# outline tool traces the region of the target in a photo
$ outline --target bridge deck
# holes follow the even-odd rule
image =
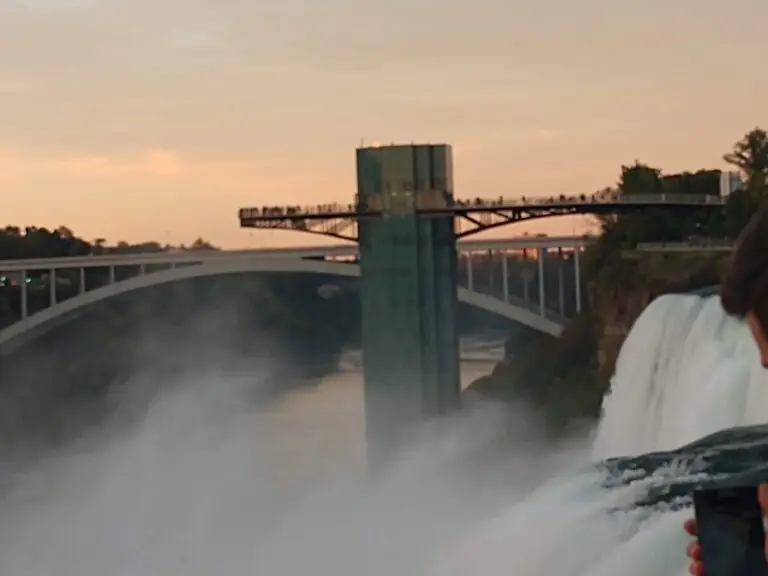
[[[264,259],[287,258],[335,258],[354,257],[359,253],[356,243],[347,245],[220,251],[173,251],[138,254],[113,254],[47,258],[20,259],[0,261],[0,272],[47,270],[123,266],[190,264],[220,259],[237,258],[255,258]],[[515,238],[465,241],[458,242],[459,253],[532,249],[538,248],[571,250],[584,248],[592,242],[593,238],[589,236],[557,236],[547,237],[524,236]]]
[[[724,206],[725,198],[718,195],[670,195],[666,194],[650,195],[615,195],[597,195],[565,196],[538,198],[510,198],[459,200],[449,201],[446,206],[417,207],[416,212],[422,214],[453,214],[493,212],[610,207],[614,209],[625,207],[647,207],[658,206],[669,207]],[[303,206],[247,207],[239,210],[239,219],[243,222],[290,220],[305,220],[343,218],[356,218],[381,215],[381,210],[362,208],[354,204],[335,204]]]

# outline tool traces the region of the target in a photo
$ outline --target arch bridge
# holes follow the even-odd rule
[[[118,295],[162,284],[209,276],[246,273],[307,273],[341,277],[356,277],[360,275],[357,245],[293,249],[187,252],[175,252],[0,261],[0,284],[20,292],[20,320],[0,331],[0,354],[7,353],[51,329],[74,318],[86,307]],[[589,237],[523,237],[518,239],[460,242],[459,265],[464,274],[457,288],[458,300],[556,337],[560,334],[567,320],[568,313],[581,309],[581,293],[579,289],[579,253],[591,241]],[[30,292],[42,289],[47,292],[48,307],[32,315],[29,311]],[[576,287],[575,301],[566,306],[564,287],[565,271],[569,265],[573,270],[573,282]],[[557,276],[558,302],[547,303],[545,270]],[[105,269],[106,282],[100,286],[87,286],[86,273],[89,269]],[[531,282],[539,289],[532,297],[528,289]],[[65,300],[60,297],[61,292],[72,292],[76,293]],[[126,277],[118,272],[122,269],[133,272]]]

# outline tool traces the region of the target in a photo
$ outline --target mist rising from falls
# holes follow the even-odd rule
[[[642,478],[628,471],[622,481],[607,486],[605,471],[592,464],[598,459],[672,448],[718,429],[768,420],[768,382],[744,325],[724,316],[717,299],[667,295],[647,308],[625,342],[594,444],[551,446],[537,434],[537,422],[523,409],[481,405],[456,418],[431,426],[388,475],[373,485],[366,481],[363,458],[362,392],[353,361],[342,379],[256,407],[245,401],[243,384],[224,377],[189,378],[157,397],[141,426],[111,438],[105,429],[97,442],[45,462],[16,479],[17,488],[0,503],[0,576],[207,576],[229,575],[270,576],[419,576],[549,576],[683,576],[686,572],[682,521],[687,514],[666,503],[638,508],[634,503],[671,477],[696,474],[685,466],[665,466]]]
[[[424,428],[422,437],[378,483],[370,484],[365,464],[362,389],[353,357],[345,374],[334,375],[328,382],[261,403],[252,403],[252,380],[208,375],[167,384],[151,403],[142,423],[130,431],[103,429],[73,450],[42,461],[15,477],[15,488],[0,501],[0,576],[194,576],[243,575],[272,576],[415,575],[424,574],[464,530],[482,521],[489,513],[523,497],[541,479],[585,452],[586,446],[551,446],[537,432],[537,421],[522,409],[479,404],[454,418]]]
[[[768,422],[768,373],[759,364],[756,349],[745,325],[723,314],[718,298],[669,294],[654,301],[638,319],[623,346],[610,393],[604,400],[604,414],[593,445],[593,461],[675,448],[713,432],[740,425]],[[690,512],[679,500],[660,499],[653,505],[640,505],[656,488],[694,480],[703,476],[696,464],[682,460],[661,466],[648,475],[628,467],[621,478],[609,478],[604,468],[586,465],[546,485],[520,503],[510,506],[482,530],[468,536],[460,552],[445,561],[439,576],[462,576],[470,574],[532,576],[555,574],[562,576],[682,576],[688,573],[684,551],[687,541],[681,525]]]

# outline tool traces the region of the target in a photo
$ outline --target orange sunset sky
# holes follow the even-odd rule
[[[639,159],[669,171],[723,167],[721,155],[751,127],[768,124],[768,77],[765,73],[767,0],[477,0],[388,0],[384,2],[337,0],[0,0],[0,224],[68,226],[85,238],[190,242],[199,235],[223,247],[318,244],[322,239],[290,232],[251,232],[238,229],[236,209],[248,205],[348,202],[354,193],[354,148],[362,142],[445,142],[453,144],[457,195],[464,198],[588,193],[614,183],[621,164]],[[554,220],[502,229],[498,234],[517,235],[527,231],[571,234],[581,223]]]

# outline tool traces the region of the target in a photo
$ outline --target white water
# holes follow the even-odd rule
[[[694,296],[668,295],[655,300],[637,320],[620,353],[610,395],[604,401],[604,416],[597,431],[592,450],[592,460],[674,448],[710,433],[734,426],[768,422],[768,373],[759,364],[756,348],[744,324],[724,315],[717,297],[704,299]],[[682,576],[688,573],[684,552],[687,539],[681,527],[689,511],[670,512],[662,507],[652,511],[609,513],[614,504],[631,501],[664,475],[684,476],[693,473],[682,469],[661,470],[653,477],[610,492],[598,487],[598,473],[586,466],[581,472],[572,471],[547,484],[520,503],[507,508],[481,531],[468,539],[458,559],[450,558],[440,576],[463,576],[471,574],[531,576],[559,575],[564,576]]]
[[[612,576],[685,575],[683,513],[607,513],[614,504],[628,501],[653,478],[608,493],[589,464],[593,459],[674,447],[716,430],[738,424],[761,422],[768,416],[768,383],[744,326],[724,317],[716,299],[671,296],[658,299],[640,318],[624,346],[605,413],[591,449],[584,442],[552,447],[535,434],[536,421],[520,406],[510,414],[497,407],[480,405],[457,419],[430,427],[387,477],[373,486],[365,481],[363,470],[363,432],[359,373],[341,374],[321,386],[255,409],[245,402],[241,383],[219,376],[186,382],[158,398],[140,428],[114,437],[101,430],[98,442],[84,442],[79,450],[39,464],[19,478],[18,487],[0,503],[0,576],[306,576],[438,575],[443,576]],[[659,474],[684,474],[686,470],[666,470]]]

